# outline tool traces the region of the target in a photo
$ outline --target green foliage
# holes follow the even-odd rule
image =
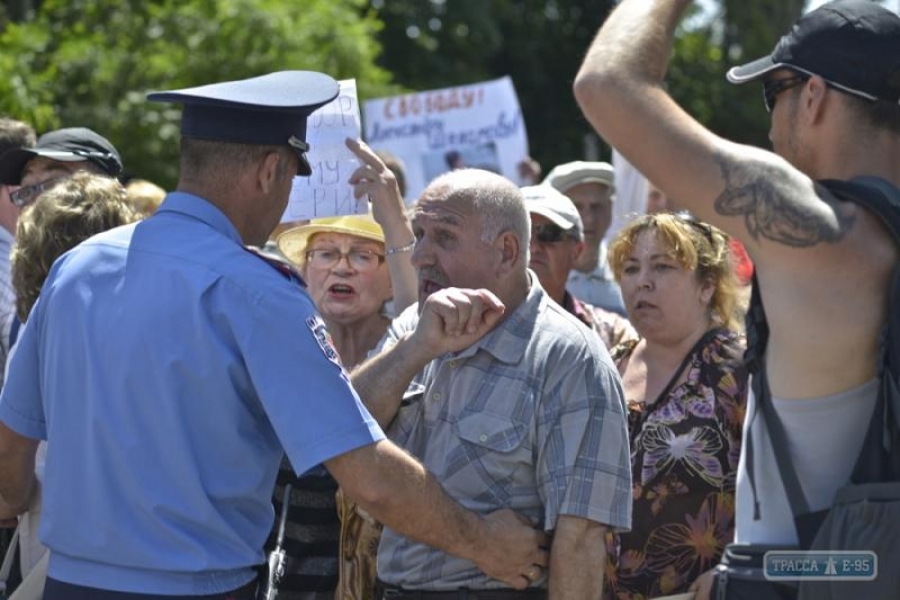
[[[736,63],[726,60],[724,48],[715,42],[717,36],[709,26],[695,29],[681,31],[676,41],[666,80],[671,95],[688,113],[716,133],[731,140],[763,147],[767,146],[768,116],[763,105],[759,86],[755,84],[736,86],[727,82],[725,75],[729,67]],[[774,45],[774,40],[768,50]]]
[[[593,132],[575,103],[571,88],[576,72],[593,37],[614,3],[609,0],[383,0],[373,2],[385,26],[378,36],[384,50],[378,62],[393,74],[397,82],[412,90],[423,90],[467,84],[508,75],[512,78],[525,118],[532,154],[547,170],[555,164],[584,157],[584,138]]]
[[[378,63],[393,73],[397,81],[412,91],[466,84],[507,75],[512,77],[523,110],[532,154],[547,169],[558,163],[586,157],[586,140],[594,137],[573,99],[571,84],[591,40],[615,2],[611,0],[371,0],[385,26],[378,36],[384,49]],[[678,33],[666,82],[674,98],[693,116],[720,135],[741,142],[767,146],[768,117],[762,105],[758,85],[733,86],[724,79],[728,67],[766,54],[801,12],[805,0],[721,0],[712,7],[718,18],[705,17],[697,4]],[[609,147],[600,147],[600,158],[609,157]]]
[[[310,69],[357,80],[361,99],[465,84],[511,75],[523,109],[533,156],[548,169],[557,163],[585,157],[587,140],[596,138],[574,101],[571,84],[592,38],[615,2],[611,0],[304,0],[300,3],[275,0],[10,0],[0,9],[0,112],[31,122],[40,131],[62,126],[87,125],[108,136],[120,149],[130,172],[171,187],[176,180],[179,107],[145,102],[146,92],[251,76],[282,69]],[[768,120],[755,85],[731,86],[723,77],[729,67],[767,53],[800,12],[805,0],[719,0],[718,19],[706,24],[696,17],[678,35],[667,79],[672,94],[686,110],[714,131],[736,141],[766,145]],[[610,149],[602,147],[599,156],[607,159]]]
[[[375,39],[381,24],[365,8],[366,0],[304,0],[302,5],[273,0],[44,0],[31,20],[7,24],[0,37],[0,112],[32,123],[39,132],[63,126],[88,126],[108,137],[121,152],[128,172],[172,188],[177,178],[179,106],[145,102],[145,94],[152,90],[177,88],[258,75],[276,70],[303,69],[326,72],[339,79],[356,77],[361,95],[395,93],[388,72],[373,63],[380,49]]]

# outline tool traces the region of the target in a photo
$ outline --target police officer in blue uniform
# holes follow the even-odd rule
[[[284,71],[254,78],[148,95],[149,100],[183,103],[180,180],[155,215],[141,222],[96,236],[56,262],[21,336],[0,401],[0,496],[7,507],[25,507],[37,490],[33,470],[37,440],[48,440],[40,538],[51,550],[45,599],[253,598],[263,545],[273,521],[271,493],[283,451],[299,474],[324,463],[348,494],[377,518],[404,533],[473,561],[484,571],[522,588],[532,564],[546,565],[545,538],[507,510],[482,518],[456,504],[420,465],[389,442],[359,400],[300,279],[269,264],[246,246],[262,246],[285,210],[294,175],[310,175],[306,154],[306,116],[338,95],[338,82],[318,72]]]

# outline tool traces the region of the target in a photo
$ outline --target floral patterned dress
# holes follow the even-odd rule
[[[651,406],[629,402],[629,425],[633,478],[633,498],[632,531],[608,536],[608,560],[605,574],[604,597],[608,599],[641,599],[686,592],[691,583],[701,574],[717,564],[726,544],[732,541],[734,529],[734,494],[743,420],[746,408],[748,373],[741,363],[744,346],[739,334],[723,329],[716,329],[694,348],[686,370],[686,379]],[[633,340],[618,345],[611,353],[620,370],[638,342]]]

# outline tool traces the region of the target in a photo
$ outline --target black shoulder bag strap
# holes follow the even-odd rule
[[[773,405],[765,367],[764,355],[768,340],[769,329],[760,293],[758,277],[754,274],[752,284],[751,298],[746,318],[747,348],[745,352],[745,363],[752,376],[752,387],[754,398],[754,411],[746,417],[749,421],[745,438],[747,474],[754,497],[754,519],[760,519],[759,504],[756,497],[754,445],[752,435],[752,423],[757,411],[761,412],[766,430],[768,432],[777,468],[785,490],[797,528],[798,538],[802,537],[797,518],[809,513],[808,503],[801,487],[790,457],[786,433]]]
[[[754,270],[751,285],[751,297],[745,317],[746,345],[744,356],[744,363],[751,376],[751,387],[755,398],[761,398],[768,385],[762,386],[765,375],[762,371],[762,366],[764,362],[764,353],[767,343],[769,330],[766,317],[759,290],[759,283],[757,275]],[[746,467],[747,475],[753,497],[753,521],[761,518],[758,498],[756,493],[754,444],[752,434],[752,425],[758,410],[759,400],[755,400],[751,411],[745,415],[746,425],[746,435],[744,439]]]
[[[800,548],[806,549],[810,547],[821,524],[827,515],[828,509],[814,512],[810,512],[808,501],[802,488],[790,454],[787,433],[772,401],[764,364],[759,371],[760,384],[754,386],[755,399],[763,416],[765,427],[771,441],[771,445],[778,472],[791,509]]]

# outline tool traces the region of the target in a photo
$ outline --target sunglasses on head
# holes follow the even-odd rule
[[[552,223],[539,224],[532,227],[532,237],[540,243],[557,243],[571,237],[568,231]]]
[[[687,224],[702,234],[711,245],[715,246],[714,236],[712,227],[708,224],[699,220],[687,211],[679,211],[673,214]]]

